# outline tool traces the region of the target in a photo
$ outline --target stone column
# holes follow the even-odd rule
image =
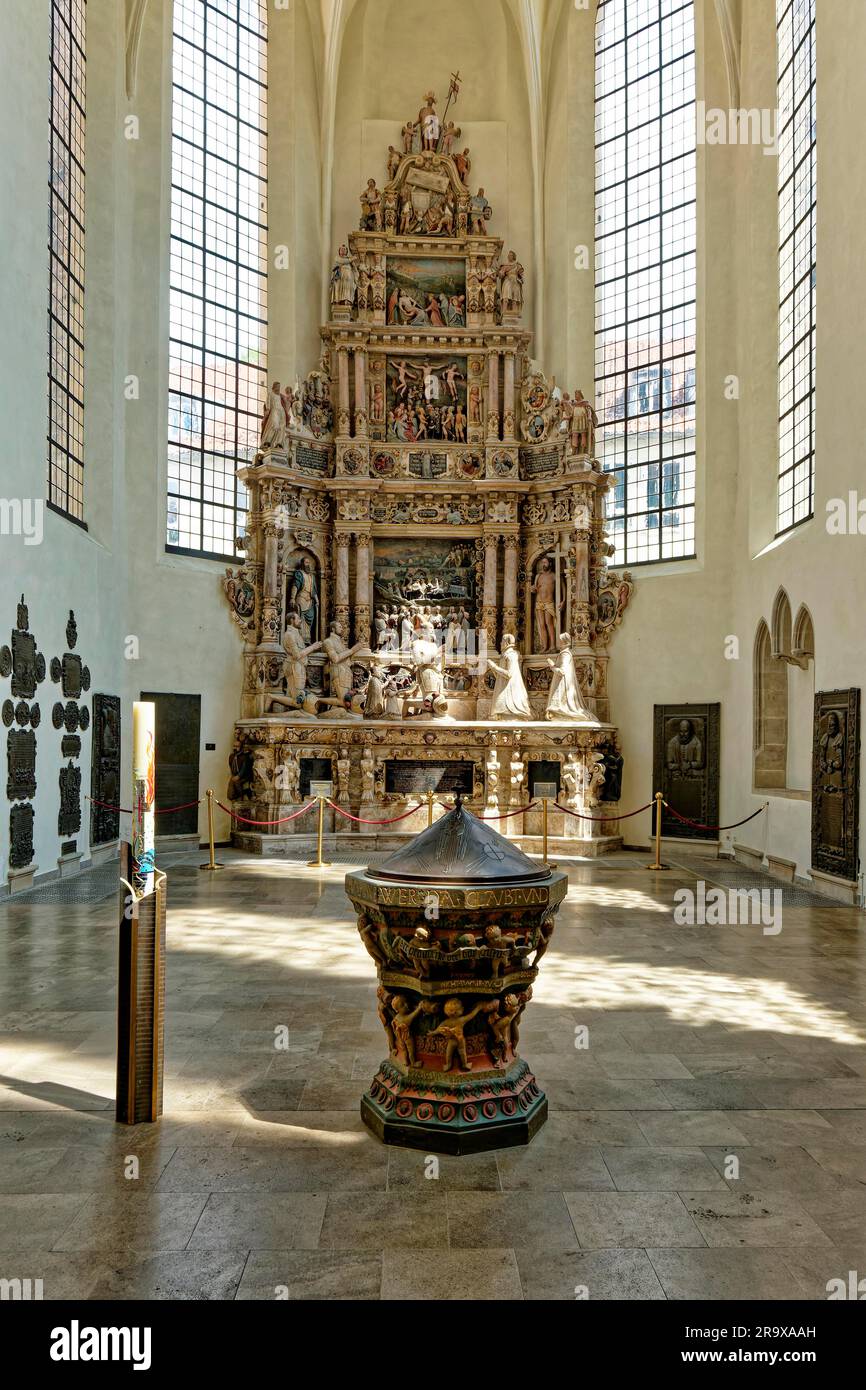
[[[354,641],[369,642],[371,621],[369,587],[370,567],[369,563],[370,537],[368,533],[363,532],[355,534],[355,594],[354,617]]]
[[[366,437],[368,432],[367,397],[366,351],[356,347],[354,354],[355,413],[354,418],[354,432],[356,437]]]
[[[348,637],[350,618],[349,595],[349,547],[351,539],[351,533],[347,531],[338,531],[335,536],[336,548],[335,597],[334,618],[340,622],[344,631],[344,636]]]
[[[269,511],[263,516],[262,531],[264,539],[262,598],[261,640],[263,644],[278,644],[280,636],[279,565],[279,537],[280,531],[276,512]]]
[[[503,440],[513,441],[515,436],[515,351],[506,351],[504,358],[504,391],[503,414]]]
[[[488,391],[487,414],[487,440],[492,441],[498,441],[500,437],[499,416],[499,356],[497,352],[491,351],[488,357]]]
[[[572,540],[574,548],[574,586],[572,616],[572,644],[580,647],[590,647],[591,617],[589,583],[590,549],[592,522],[592,499],[582,487],[575,490]]]
[[[337,418],[337,435],[346,437],[350,434],[349,374],[348,349],[342,346],[337,349],[338,371]]]
[[[489,533],[484,536],[484,571],[481,625],[486,630],[489,646],[495,649],[497,644],[497,583],[498,535]]]
[[[518,612],[517,607],[517,581],[519,546],[520,542],[518,534],[507,534],[504,538],[504,559],[502,625],[503,634],[509,632],[516,636]]]

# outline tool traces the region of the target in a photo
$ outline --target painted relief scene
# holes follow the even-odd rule
[[[467,437],[467,359],[461,356],[431,356],[427,357],[388,357],[386,371],[387,393],[387,439],[398,442],[413,443],[423,440],[442,440],[465,444]]]
[[[461,259],[387,257],[387,323],[428,327],[466,327],[466,279],[465,260]]]
[[[476,558],[474,542],[443,537],[415,537],[405,540],[395,537],[382,537],[376,542],[373,630],[374,645],[380,650],[405,648],[415,636],[437,641],[455,655],[465,653],[471,645],[469,634],[476,626]]]

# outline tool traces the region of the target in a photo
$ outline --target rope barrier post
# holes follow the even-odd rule
[[[655,861],[651,864],[643,866],[647,869],[655,871],[669,870],[669,866],[661,862],[661,827],[663,796],[662,792],[656,792],[655,797]]]
[[[426,792],[427,806],[427,821],[428,829],[433,823],[434,793],[431,789]]]
[[[317,855],[316,859],[307,863],[307,867],[319,868],[330,867],[329,861],[324,861],[323,856],[324,807],[326,798],[322,795],[317,795],[318,807],[317,850]]]
[[[208,863],[200,865],[200,869],[206,871],[215,871],[220,869],[224,866],[215,860],[214,817],[214,789],[207,789],[206,793],[207,801],[208,823],[209,857]]]
[[[547,866],[548,858],[548,800],[546,796],[542,801],[542,863]]]

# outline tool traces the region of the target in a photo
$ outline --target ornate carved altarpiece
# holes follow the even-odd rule
[[[452,760],[474,766],[472,804],[510,811],[527,803],[529,760],[597,768],[597,755],[613,738],[607,684],[608,646],[630,600],[631,576],[611,573],[603,503],[610,482],[593,456],[594,411],[581,394],[560,391],[531,358],[531,336],[522,324],[525,269],[496,233],[496,216],[446,125],[424,146],[417,121],[395,129],[384,187],[371,178],[361,194],[361,224],[338,250],[330,285],[331,316],[322,329],[322,358],[304,380],[272,389],[265,404],[261,450],[238,471],[250,495],[243,564],[223,578],[224,591],[243,641],[243,684],[234,763],[254,758],[254,777],[232,776],[232,793],[252,819],[275,819],[300,798],[299,758],[333,758],[342,801],[380,805],[388,815],[406,808],[431,781],[419,773],[414,794],[407,765]],[[498,661],[505,635],[515,637],[532,715],[511,723],[490,718],[495,676],[485,657]],[[559,632],[568,633],[577,679],[591,719],[545,719]],[[336,622],[354,657],[340,668],[322,647]],[[419,635],[435,646],[437,671],[409,656]],[[537,833],[534,811],[508,822],[509,833]],[[426,822],[422,813],[397,825],[397,833],[413,833]],[[399,792],[384,766],[407,761]],[[291,666],[284,649],[286,635],[300,655]],[[565,833],[564,813],[554,810],[554,833]],[[263,837],[255,832],[242,841],[257,849]],[[614,803],[605,832],[616,828]],[[302,820],[289,829],[308,833]]]

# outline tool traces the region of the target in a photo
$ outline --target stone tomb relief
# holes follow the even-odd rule
[[[421,142],[416,123],[396,121],[390,147],[361,192],[359,225],[336,250],[320,359],[302,382],[273,385],[263,406],[262,445],[253,462],[238,470],[251,495],[242,562],[222,582],[243,646],[243,678],[230,795],[251,819],[276,820],[305,791],[300,762],[332,757],[343,805],[380,805],[383,817],[409,808],[435,777],[458,790],[458,767],[473,768],[468,803],[488,814],[522,808],[529,799],[529,763],[553,766],[568,808],[595,805],[606,775],[605,750],[617,747],[606,683],[611,641],[631,597],[631,576],[611,573],[603,507],[609,481],[594,458],[595,412],[580,390],[561,391],[531,358],[531,336],[523,325],[524,271],[518,253],[496,236],[497,217],[469,160],[445,137]],[[520,812],[505,824],[509,835],[534,835],[538,811]],[[555,834],[584,835],[588,827],[554,807]],[[616,802],[609,802],[612,816],[588,838],[608,842],[616,828]],[[426,822],[426,808],[397,825],[392,833],[412,833]],[[250,836],[252,848],[284,838],[265,829]],[[287,831],[310,833],[303,818]]]

